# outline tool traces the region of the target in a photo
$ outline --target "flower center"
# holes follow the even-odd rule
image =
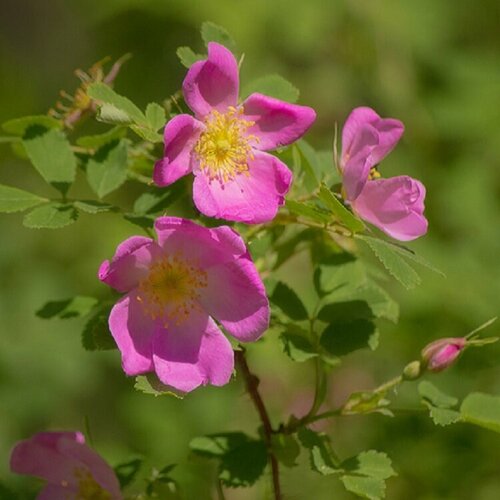
[[[138,289],[139,290],[138,299],[141,303],[145,312],[153,319],[161,318],[166,322],[173,321],[177,326],[187,319],[191,311],[199,307],[198,300],[200,296],[200,289],[205,288],[208,283],[207,272],[175,255],[164,258],[155,262],[150,268],[148,276],[140,282]]]
[[[381,178],[381,175],[376,166],[371,168],[369,173],[368,180],[375,180]]]
[[[247,129],[256,123],[241,118],[242,108],[229,107],[227,112],[222,114],[213,109],[205,120],[206,129],[200,136],[194,148],[200,167],[208,177],[210,182],[216,179],[222,184],[232,180],[239,174],[248,175],[248,160],[253,158],[251,142],[259,142],[256,136],[247,134]]]
[[[100,486],[91,475],[90,472],[83,469],[77,469],[73,472],[78,481],[78,490],[76,493],[75,500],[111,500],[112,498],[111,494]]]

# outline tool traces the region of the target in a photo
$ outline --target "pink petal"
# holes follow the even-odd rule
[[[118,246],[115,254],[111,261],[106,260],[102,263],[98,272],[99,279],[120,292],[127,292],[137,285],[140,280],[147,274],[148,267],[153,255],[156,246],[152,239],[139,236],[134,236],[124,241]]]
[[[407,176],[400,176],[387,179],[381,179],[367,182],[362,192],[352,204],[353,208],[361,218],[373,224],[392,237],[402,241],[409,241],[424,235],[427,231],[428,223],[423,214],[424,210],[425,187],[419,181]]]
[[[111,311],[109,318],[109,327],[115,341],[121,353],[123,369],[127,375],[136,375],[152,371],[153,367],[152,356],[152,340],[156,325],[154,321],[144,312],[142,304],[137,299],[136,291],[133,291],[120,299],[115,305]]]
[[[261,150],[267,150],[276,148],[290,144],[303,136],[315,120],[316,114],[314,110],[309,107],[292,104],[270,97],[258,93],[254,93],[247,98],[243,104],[244,115],[241,117],[247,120],[255,122],[255,125],[249,127],[247,133],[255,136],[259,139],[255,144],[255,148]]]
[[[59,446],[54,447],[53,443],[45,444],[34,439],[28,439],[18,442],[11,453],[10,462],[10,467],[11,471],[18,474],[31,475],[44,479],[51,483],[60,484],[63,480],[68,482],[70,486],[76,485],[76,479],[74,475],[75,470],[83,466],[78,460],[66,456],[59,450]]]
[[[206,228],[186,219],[171,217],[161,217],[155,220],[155,229],[158,235],[158,241],[165,254],[177,254],[203,268],[217,264],[231,261],[247,252],[245,244],[237,232],[226,226],[215,228]]]
[[[371,154],[374,147],[378,142],[379,137],[377,132],[371,125],[365,124],[359,128],[355,137],[351,144],[349,149],[342,158],[342,163],[341,161],[343,180],[343,187],[345,191],[347,200],[355,200],[359,195],[367,182],[370,170],[373,165],[371,161]]]
[[[183,83],[183,92],[186,103],[198,118],[203,118],[214,108],[221,113],[225,113],[228,107],[237,105],[239,84],[238,64],[233,54],[226,47],[211,41],[208,45],[208,58],[193,64],[188,71]]]
[[[191,171],[191,152],[202,131],[205,128],[203,124],[186,113],[175,117],[168,122],[164,131],[164,157],[155,164],[153,175],[153,179],[156,184],[160,186],[167,186],[174,182]]]
[[[292,179],[292,173],[280,160],[264,152],[254,151],[254,159],[248,162],[249,169],[248,175],[240,174],[234,179],[222,185],[218,180],[210,181],[201,170],[195,177],[193,188],[193,197],[196,207],[206,216],[247,223],[262,223],[273,219],[278,211],[278,207],[284,203],[284,196],[288,192]]]
[[[239,340],[247,342],[256,340],[269,328],[269,305],[265,289],[256,267],[249,257],[245,256],[234,262],[211,267],[208,271],[208,285],[200,299],[203,306],[228,332]]]
[[[383,120],[373,109],[366,107],[358,107],[353,110],[347,119],[342,132],[342,158],[344,159],[346,155],[354,156],[353,147],[357,135],[359,134],[362,127],[368,124],[375,128],[379,135],[378,144],[372,149],[370,160],[371,166],[375,166],[394,148],[404,132],[404,125],[398,120],[389,118]]]
[[[78,500],[76,486],[68,487],[64,487],[57,485],[49,484],[40,491],[35,500]]]
[[[211,318],[205,312],[194,310],[188,319],[178,325],[173,322],[167,326],[166,330],[156,332],[154,340],[154,359],[155,371],[161,382],[183,392],[189,392],[201,385],[211,384],[218,386],[226,384],[230,379],[234,366],[234,355],[230,344]]]
[[[86,467],[92,477],[98,484],[112,495],[113,500],[117,500],[122,498],[120,491],[120,486],[113,469],[110,466],[103,458],[87,445],[83,445],[74,441],[65,440],[61,442],[60,450],[63,455],[77,460]]]

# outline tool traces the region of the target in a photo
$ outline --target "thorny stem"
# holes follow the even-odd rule
[[[259,380],[250,370],[245,357],[245,350],[235,352],[236,362],[245,381],[246,388],[258,413],[263,426],[265,443],[266,443],[271,468],[274,493],[274,500],[282,500],[279,476],[279,467],[277,459],[272,449],[272,441],[273,429],[266,407],[258,390]]]

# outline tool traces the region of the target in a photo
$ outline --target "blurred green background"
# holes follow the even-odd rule
[[[424,270],[421,288],[406,293],[398,284],[389,284],[391,293],[402,305],[399,325],[381,324],[381,345],[375,354],[362,351],[349,356],[332,375],[330,403],[339,403],[353,390],[368,389],[398,373],[428,341],[439,337],[463,335],[500,311],[500,3],[496,0],[307,0],[213,0],[0,0],[0,121],[28,114],[44,113],[57,101],[59,89],[73,90],[77,84],[72,70],[87,67],[107,54],[115,59],[128,51],[134,54],[117,79],[116,89],[143,107],[150,101],[160,101],[179,89],[185,71],[175,55],[176,47],[187,44],[200,51],[199,24],[208,19],[227,28],[245,55],[242,82],[270,73],[280,73],[301,89],[300,103],[316,107],[319,116],[307,139],[321,150],[331,147],[335,121],[342,124],[350,110],[357,105],[372,105],[381,115],[400,118],[407,126],[403,140],[383,166],[385,176],[406,173],[422,180],[427,187],[428,235],[411,246],[445,272],[446,280]],[[80,294],[105,294],[95,275],[101,261],[111,256],[118,242],[139,230],[116,216],[82,217],[77,224],[58,231],[25,229],[21,226],[22,215],[1,215],[0,226],[0,480],[30,498],[37,482],[8,473],[8,452],[16,441],[42,429],[83,429],[86,415],[96,448],[113,464],[138,455],[147,455],[155,465],[181,464],[174,472],[189,499],[214,498],[214,469],[209,463],[187,456],[189,438],[205,433],[241,429],[253,433],[259,422],[238,380],[221,389],[199,389],[184,400],[148,397],[136,392],[121,371],[118,352],[86,353],[80,346],[81,321],[40,320],[33,314],[45,301]],[[437,429],[425,415],[388,419],[382,416],[348,417],[331,422],[327,428],[339,456],[348,457],[370,447],[389,453],[399,476],[388,481],[387,499],[497,500],[500,496],[500,437],[496,434],[463,424]],[[281,352],[276,338],[249,349],[249,362],[262,379],[262,389],[275,422],[308,407],[313,374],[311,366],[291,363]],[[446,392],[461,398],[473,390],[500,394],[499,345],[469,351],[459,364],[432,381]],[[283,470],[284,492],[289,499],[353,499],[336,479],[312,474],[303,455],[299,469]],[[0,144],[0,183],[23,187],[39,194],[54,195],[28,163],[15,158],[7,144]],[[227,490],[227,499],[256,499],[265,497],[269,483],[265,479],[249,490]],[[401,400],[417,402],[413,384],[402,390]],[[487,333],[498,333],[498,325]]]

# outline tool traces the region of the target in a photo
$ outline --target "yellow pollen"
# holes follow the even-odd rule
[[[377,169],[377,167],[372,167],[370,170],[370,172],[368,178],[370,180],[375,180],[381,178],[381,175]]]
[[[178,325],[185,321],[193,310],[199,309],[198,300],[200,296],[200,290],[208,285],[208,277],[206,272],[197,266],[187,262],[176,254],[172,256],[166,256],[152,265],[146,278],[141,281],[138,288],[138,299],[141,303],[144,311],[153,319],[162,319],[166,326],[169,320]]]
[[[232,180],[239,174],[249,175],[248,161],[253,160],[252,143],[258,143],[258,137],[246,133],[248,128],[256,123],[242,118],[243,108],[229,107],[227,112],[222,114],[213,109],[204,121],[206,129],[200,136],[194,148],[200,167],[211,181],[216,179],[222,184]]]
[[[75,500],[112,500],[112,497],[110,493],[102,488],[95,480],[90,473],[90,472],[83,469],[75,469],[74,474],[78,482],[78,490],[76,493]]]

